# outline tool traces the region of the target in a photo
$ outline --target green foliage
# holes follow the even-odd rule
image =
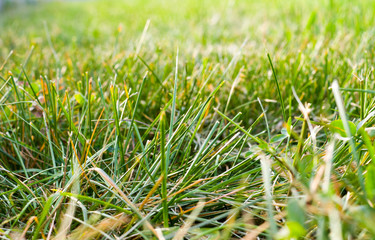
[[[344,137],[348,137],[345,131],[343,122],[341,121],[343,120],[335,120],[329,123],[329,125],[330,129],[332,133],[337,133],[341,136]],[[350,121],[348,121],[348,123],[351,135],[354,136],[356,135],[356,127],[354,123]]]
[[[375,239],[375,167],[374,127],[375,122],[374,75],[374,41],[375,3],[369,0],[349,1],[345,0],[319,1],[280,0],[260,1],[172,0],[98,1],[34,1],[23,5],[9,2],[0,14],[0,235],[6,239],[236,239],[244,237],[248,239]]]
[[[367,196],[370,201],[374,202],[375,198],[375,167],[374,165],[370,165],[369,167],[368,165],[366,176],[366,190]]]

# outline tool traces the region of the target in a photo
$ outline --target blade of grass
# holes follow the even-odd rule
[[[281,93],[278,80],[277,77],[272,61],[269,53],[267,53],[267,57],[269,61],[273,74],[274,78],[277,88],[278,93],[281,106],[282,110],[283,117],[283,121],[286,122],[287,119],[286,116],[285,110],[284,103]]]

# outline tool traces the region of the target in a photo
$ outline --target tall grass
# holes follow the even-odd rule
[[[283,1],[275,0],[263,2],[233,1],[143,1],[136,1],[48,3],[20,6],[7,5],[0,16],[0,196],[0,236],[4,239],[163,239],[370,239],[375,236],[374,211],[375,186],[374,107],[373,39],[374,5],[373,1]]]

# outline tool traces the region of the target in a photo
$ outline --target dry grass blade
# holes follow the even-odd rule
[[[174,240],[183,240],[185,235],[187,234],[190,228],[193,224],[194,222],[197,218],[199,214],[202,210],[204,207],[205,203],[203,202],[198,202],[197,206],[195,208],[192,213],[188,216],[186,221],[183,226],[179,229],[173,239]]]
[[[54,239],[57,240],[62,240],[66,239],[67,235],[70,230],[71,225],[73,220],[72,217],[75,213],[77,205],[77,200],[75,197],[71,197],[69,201],[67,209],[63,215],[60,226]],[[73,181],[71,191],[72,194],[78,194],[80,191],[80,183],[78,175],[74,175],[75,179],[71,180]],[[78,160],[78,158],[74,158],[73,167],[73,173],[79,170],[81,166]]]
[[[156,237],[157,235],[157,234],[154,228],[150,223],[143,215],[139,210],[130,200],[124,193],[115,183],[102,169],[98,168],[93,168],[89,170],[91,171],[95,171],[106,181],[108,185],[112,186],[116,191],[123,199],[136,214],[140,220],[143,220],[144,222],[145,227],[152,231],[155,235]]]
[[[129,217],[123,214],[119,214],[110,218],[107,218],[92,226],[89,226],[82,224],[78,227],[74,229],[72,233],[68,235],[67,239],[75,240],[76,239],[89,240],[98,238],[103,232],[107,232],[111,230],[114,230],[128,223],[129,223]]]
[[[254,230],[250,230],[242,239],[243,240],[254,240],[259,239],[259,235],[265,231],[270,227],[270,223],[269,222],[265,222],[255,228]],[[277,221],[285,217],[286,216],[286,212],[282,212],[276,215],[275,214],[274,220]]]

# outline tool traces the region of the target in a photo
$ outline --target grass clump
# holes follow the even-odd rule
[[[5,239],[267,239],[372,239],[375,235],[374,223],[375,171],[373,82],[373,39],[374,5],[372,1],[321,1],[305,2],[293,0],[260,2],[236,1],[141,1],[106,1],[37,3],[26,5],[6,4],[0,17],[0,141],[0,236]]]

